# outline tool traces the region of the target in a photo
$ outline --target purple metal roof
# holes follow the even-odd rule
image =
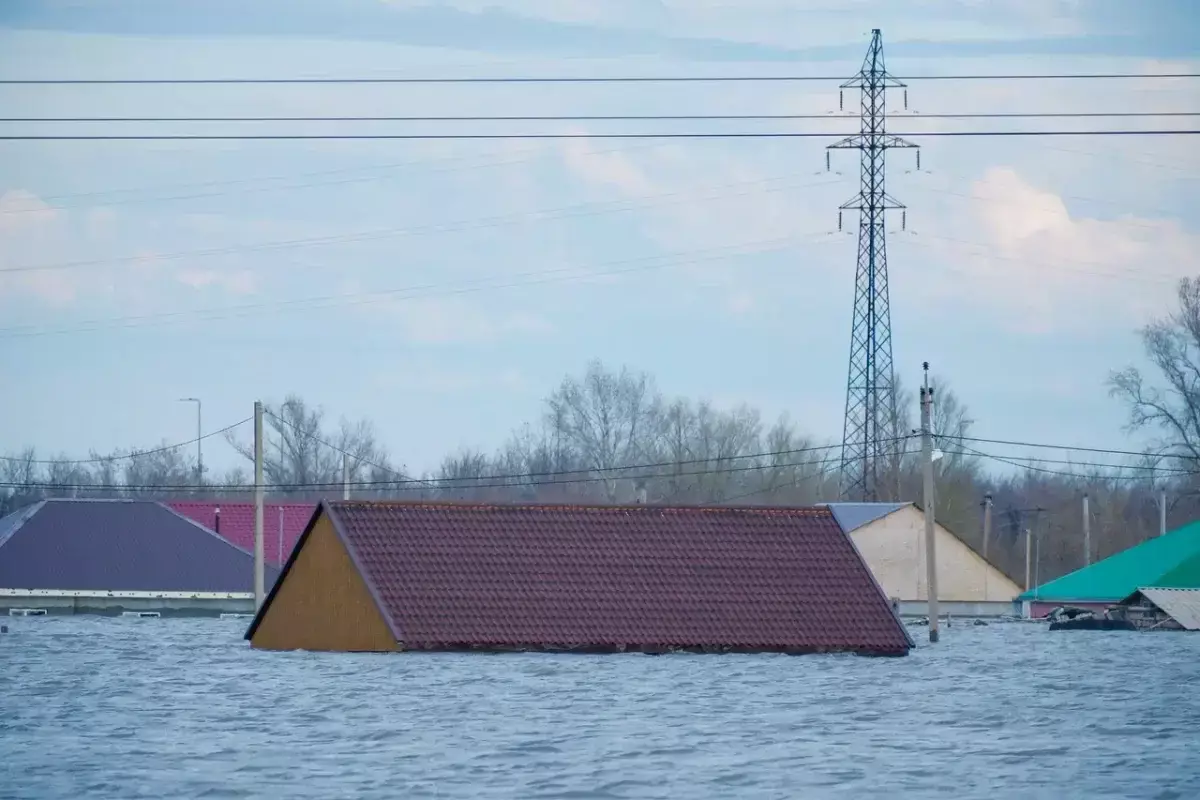
[[[154,501],[49,499],[11,531],[0,548],[0,588],[93,591],[253,592],[253,555]],[[277,572],[268,567],[265,575],[268,587],[274,582]]]

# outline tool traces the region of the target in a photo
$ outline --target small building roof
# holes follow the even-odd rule
[[[826,508],[633,507],[346,501],[321,504],[245,636],[251,640],[323,515],[328,517],[396,640],[406,649],[661,648],[715,648],[803,652],[839,650],[892,655],[904,654],[914,644],[856,549]]]
[[[235,545],[249,552],[253,552],[255,503],[247,502],[200,501],[186,500],[182,501],[167,501],[166,505],[176,512],[216,532]],[[288,556],[317,508],[314,503],[264,503],[264,552],[266,563],[281,566]]]
[[[830,508],[841,527],[846,533],[850,533],[868,524],[891,514],[912,504],[897,502],[890,503],[880,502],[836,502],[825,504]]]
[[[0,520],[0,588],[74,591],[253,592],[253,556],[207,529],[179,515],[156,501],[49,499]],[[266,577],[269,585],[277,573],[269,569]]]
[[[1196,567],[1184,567],[1200,554],[1200,520],[1141,543],[1102,560],[1029,590],[1017,597],[1022,601],[1076,601],[1117,602],[1127,597],[1142,586],[1157,586],[1176,570],[1181,571],[1169,581],[1177,584]]]
[[[1145,587],[1139,589],[1139,593],[1181,625],[1184,629],[1193,631],[1200,630],[1200,589],[1185,589]]]

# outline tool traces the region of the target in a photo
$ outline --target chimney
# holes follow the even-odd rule
[[[218,505],[215,509],[215,519],[214,530],[218,533],[220,533],[220,508]]]

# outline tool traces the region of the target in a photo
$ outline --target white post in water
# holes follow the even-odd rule
[[[1031,589],[1031,533],[1029,528],[1025,529],[1025,575],[1024,588],[1026,592]]]
[[[988,589],[988,574],[990,570],[990,562],[988,562],[988,548],[991,530],[992,510],[992,495],[989,493],[985,495],[984,504],[983,536],[982,549],[982,553],[984,562],[983,599],[985,602],[989,600]]]
[[[254,408],[254,471],[255,493],[254,542],[254,590],[256,611],[261,607],[265,597],[264,506],[264,475],[263,464],[264,452],[263,429],[263,407],[261,401],[255,401]]]
[[[284,536],[284,509],[282,505],[278,507],[279,528],[278,549],[278,564],[282,569],[284,548],[283,544]]]
[[[921,415],[922,449],[924,480],[924,512],[927,583],[927,594],[930,642],[936,643],[939,639],[938,624],[939,609],[938,604],[937,568],[935,545],[935,506],[932,433],[933,391],[928,382],[928,362],[923,365],[925,375],[924,384],[921,390]]]
[[[1091,564],[1091,544],[1090,521],[1089,496],[1085,492],[1082,499],[1084,562],[1086,566]]]

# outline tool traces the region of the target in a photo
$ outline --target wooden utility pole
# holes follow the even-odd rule
[[[928,380],[928,362],[923,363],[924,374],[924,384],[920,392],[924,497],[924,513],[929,631],[929,641],[935,643],[939,640],[938,623],[939,610],[938,605],[937,566],[935,547],[935,504],[932,431],[933,393]]]
[[[255,492],[254,543],[254,590],[256,611],[261,607],[265,597],[264,509],[264,471],[263,467],[264,451],[263,422],[263,407],[261,401],[256,401],[254,405],[254,470]]]
[[[1082,512],[1084,559],[1085,566],[1091,565],[1091,545],[1089,495],[1085,492],[1082,499]]]
[[[983,503],[984,508],[983,527],[982,553],[985,564],[983,582],[984,589],[983,600],[986,601],[990,599],[988,593],[988,574],[990,570],[990,562],[988,562],[988,548],[991,530],[992,512],[992,494],[986,493]]]

